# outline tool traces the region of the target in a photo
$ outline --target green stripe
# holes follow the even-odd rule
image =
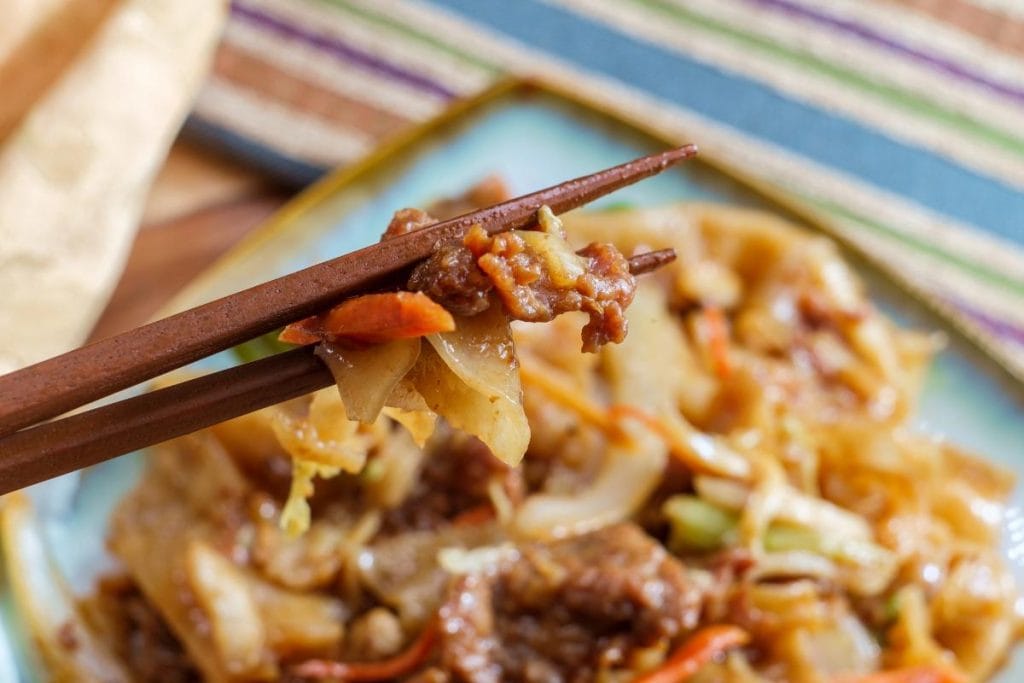
[[[344,0],[318,0],[321,4],[330,5],[343,10],[366,21],[389,29],[415,41],[430,46],[435,49],[488,72],[496,74],[504,71],[500,67],[477,56],[459,49],[429,34],[415,29],[390,17],[370,11]]]
[[[631,0],[635,5],[642,5],[682,24],[716,34],[746,48],[817,73],[873,96],[901,109],[934,120],[972,135],[1001,149],[1012,151],[1024,157],[1024,139],[985,124],[960,113],[940,108],[930,101],[917,96],[903,89],[877,82],[869,77],[838,65],[824,61],[812,55],[788,49],[768,38],[748,33],[680,6],[666,4],[661,0]]]
[[[958,256],[907,234],[899,230],[856,213],[840,204],[801,193],[793,192],[803,201],[819,209],[853,222],[876,233],[956,267],[980,280],[1018,295],[1024,296],[1024,283],[1003,273],[994,271],[981,264]]]

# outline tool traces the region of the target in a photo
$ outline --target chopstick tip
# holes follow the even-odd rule
[[[696,157],[699,151],[697,145],[692,143],[690,143],[659,153],[653,154],[647,158],[656,163],[658,169],[656,173],[678,163]]]
[[[676,260],[677,255],[674,249],[668,248],[634,255],[629,260],[629,265],[630,273],[634,275],[639,275],[651,272],[660,268]]]

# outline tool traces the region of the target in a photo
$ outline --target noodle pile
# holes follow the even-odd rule
[[[1017,588],[998,551],[999,531],[1013,475],[911,425],[929,361],[943,340],[899,328],[878,312],[832,243],[759,211],[683,203],[657,209],[570,214],[563,219],[572,247],[611,241],[623,252],[673,247],[679,260],[641,282],[626,314],[628,338],[586,354],[579,349],[585,313],[568,313],[546,324],[508,323],[497,301],[477,317],[456,317],[456,330],[367,348],[326,350],[341,386],[234,420],[159,447],[141,483],[120,505],[111,524],[110,546],[126,572],[117,590],[103,589],[75,611],[76,648],[62,651],[51,625],[39,626],[51,671],[100,666],[106,680],[227,681],[281,680],[564,681],[985,681],[995,673],[1020,635]],[[8,567],[29,568],[9,552]]]

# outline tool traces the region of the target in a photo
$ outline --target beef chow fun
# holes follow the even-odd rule
[[[913,425],[914,407],[940,336],[899,328],[874,307],[833,243],[761,211],[698,203],[659,207],[538,215],[537,229],[490,235],[473,229],[410,272],[404,291],[363,295],[283,330],[283,342],[314,345],[337,379],[337,386],[217,425],[152,449],[142,478],[111,516],[108,543],[119,568],[67,614],[66,628],[36,639],[54,678],[114,681],[391,681],[496,683],[502,681],[911,683],[990,680],[1020,637],[1019,590],[998,549],[1001,518],[1014,484],[1011,473]],[[491,178],[458,198],[396,213],[383,239],[504,198],[501,183]],[[677,260],[646,276],[630,273],[630,254],[674,248]],[[11,583],[37,605],[52,585],[27,579]],[[14,502],[3,513],[5,537],[18,527]]]

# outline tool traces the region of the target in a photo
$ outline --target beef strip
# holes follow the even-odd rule
[[[439,221],[456,217],[510,199],[511,195],[507,187],[499,176],[490,175],[471,187],[463,194],[438,200],[431,204],[426,211],[416,208],[407,208],[396,211],[383,236],[383,240],[410,232],[433,224]]]
[[[107,638],[113,650],[129,670],[134,680],[140,683],[199,683],[202,679],[181,644],[175,637],[157,610],[145,597],[134,582],[126,577],[112,577],[99,582],[99,594],[92,604],[95,609],[102,610],[103,633]]]
[[[418,230],[432,225],[439,221],[424,210],[416,208],[405,208],[399,210],[394,213],[392,219],[382,236],[382,241]]]
[[[414,269],[406,285],[410,290],[422,292],[454,314],[462,316],[471,316],[483,312],[490,304],[489,296],[494,286],[490,279],[478,266],[475,256],[464,245],[457,243],[443,245],[426,261]]]
[[[499,479],[505,492],[513,502],[519,502],[525,491],[521,471],[498,460],[482,442],[475,438],[458,432],[451,432],[430,446],[431,453],[424,458],[422,471],[410,494],[401,505],[385,513],[381,531],[384,536],[406,531],[435,529],[461,514],[490,503],[488,487],[492,480]]]
[[[451,311],[461,315],[473,315],[486,309],[492,289],[499,297],[511,318],[531,322],[546,322],[563,313],[577,311],[587,312],[591,319],[583,330],[583,349],[592,352],[609,341],[620,342],[626,337],[627,327],[624,310],[632,300],[636,284],[627,260],[613,245],[592,243],[576,254],[583,273],[567,282],[554,276],[551,269],[551,255],[531,246],[520,234],[513,232],[490,235],[477,225],[468,232],[462,244],[455,243],[444,245],[428,259],[415,268],[407,284],[410,290],[423,292]]]
[[[469,574],[454,579],[440,611],[441,625],[440,662],[456,682],[495,683],[500,681],[591,682],[601,668],[628,668],[631,651],[665,641],[675,641],[696,625],[701,607],[701,593],[688,579],[683,566],[633,524],[620,524],[570,539],[523,546],[518,558],[507,562],[490,574]]]
[[[408,290],[422,292],[453,313],[463,316],[477,315],[487,309],[495,292],[512,318],[532,322],[547,322],[564,312],[585,311],[591,318],[583,331],[583,350],[592,352],[607,342],[620,342],[626,337],[627,323],[623,313],[635,293],[635,281],[626,258],[611,244],[591,244],[575,254],[543,248],[547,243],[529,243],[517,232],[489,235],[477,225],[470,230],[463,241],[441,245],[432,256],[415,268],[407,282]],[[509,194],[499,179],[492,177],[484,180],[460,197],[435,203],[428,212],[413,207],[397,211],[381,239],[387,239],[430,226],[438,221],[507,199]],[[566,277],[557,264],[560,259],[572,259],[581,272],[578,276]]]

